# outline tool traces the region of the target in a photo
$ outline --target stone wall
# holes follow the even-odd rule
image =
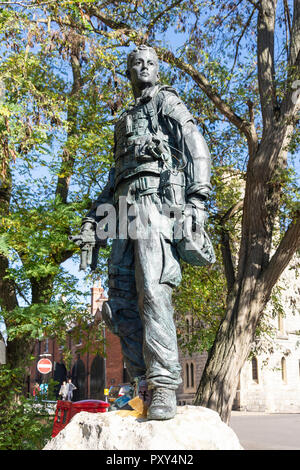
[[[190,355],[185,353],[179,349],[179,359],[182,369],[182,384],[178,388],[177,393],[176,391],[178,405],[188,405],[192,404],[194,399],[197,388],[204,369],[207,358],[207,351],[201,354],[197,353],[194,353]],[[192,378],[192,373],[194,375]]]
[[[300,289],[300,283],[296,267],[299,261],[295,259],[284,272],[275,290],[279,296],[282,309],[281,315],[274,316],[274,303],[270,302],[266,310],[265,317],[273,329],[272,336],[261,340],[262,353],[257,355],[257,378],[250,359],[244,366],[241,372],[239,406],[241,410],[275,412],[300,412],[300,406]]]

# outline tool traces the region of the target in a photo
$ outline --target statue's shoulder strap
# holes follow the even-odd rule
[[[161,111],[163,116],[169,117],[176,121],[182,126],[186,123],[190,121],[194,122],[194,118],[188,110],[175,89],[171,87],[166,85],[167,86],[161,86],[157,94],[158,107],[159,111]]]
[[[158,88],[158,89],[157,93],[164,92],[162,91],[171,93],[179,98],[179,94],[178,93],[174,88],[169,85],[160,85]]]
[[[127,108],[122,111],[121,112],[118,117],[117,119],[117,123],[118,122],[127,114],[135,107],[133,105],[129,105]]]
[[[159,85],[157,89],[154,99],[155,102],[158,110],[158,113],[164,107],[165,107],[166,102],[172,97],[180,101],[180,98],[177,91],[172,87],[168,85]]]
[[[153,132],[157,134],[159,127],[159,123],[158,116],[162,110],[164,103],[164,93],[170,93],[175,94],[180,101],[179,96],[175,89],[167,85],[157,85],[149,96],[146,104],[147,112],[151,119],[151,123]]]

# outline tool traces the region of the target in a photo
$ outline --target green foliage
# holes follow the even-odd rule
[[[14,6],[0,7],[0,32],[2,59],[0,67],[0,157],[2,165],[0,169],[1,195],[0,254],[8,260],[9,267],[2,274],[4,282],[9,282],[14,287],[18,302],[14,308],[7,308],[5,298],[0,299],[1,315],[6,324],[9,342],[41,339],[55,335],[60,343],[66,345],[66,333],[74,325],[81,331],[90,329],[88,345],[92,345],[92,337],[102,340],[101,329],[91,328],[92,319],[86,305],[90,291],[82,292],[77,275],[70,274],[63,264],[73,256],[78,258],[79,248],[69,241],[69,235],[79,232],[82,217],[90,206],[91,201],[104,186],[108,170],[111,165],[113,142],[113,115],[114,103],[111,99],[111,84],[118,58],[113,48],[106,44],[106,49],[92,38],[87,43],[85,33],[78,33],[73,27],[63,26],[56,15],[58,9],[54,4],[34,15],[31,8],[23,9]],[[67,23],[74,20],[80,23],[82,18],[75,4],[62,2],[62,16]],[[116,100],[125,99],[128,92],[128,86],[123,89],[116,83]],[[105,271],[104,264],[109,250],[101,250],[102,255],[97,275]],[[44,13],[48,20],[42,21]],[[15,357],[16,361],[24,359]]]
[[[212,345],[221,320],[223,317],[226,305],[226,281],[220,263],[220,255],[216,265],[211,267],[200,268],[185,264],[182,265],[182,281],[180,285],[176,290],[173,297],[176,314],[176,318],[178,341],[180,347],[188,353],[208,351]],[[186,320],[187,316],[189,319],[188,331]],[[215,247],[217,255],[219,247]]]
[[[53,416],[49,415],[45,409],[45,406],[40,402],[35,401],[31,398],[26,398],[22,395],[24,370],[16,368],[14,369],[2,365],[0,368],[0,400],[1,404],[0,411],[0,450],[41,450],[51,437],[53,422]]]

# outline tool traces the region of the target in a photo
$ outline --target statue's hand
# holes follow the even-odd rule
[[[80,270],[85,270],[90,265],[92,270],[96,268],[98,253],[100,246],[106,246],[107,240],[99,239],[96,234],[96,229],[95,224],[90,222],[85,222],[82,226],[79,234],[68,238],[81,248],[81,255]]]
[[[106,246],[107,242],[107,239],[102,239],[97,236],[97,231],[96,229],[97,225],[89,222],[85,222],[82,226],[80,232],[80,233],[76,239],[76,235],[74,240],[79,246],[87,244],[92,244],[100,246]]]
[[[82,224],[80,232],[80,237],[82,238],[83,242],[92,242],[90,243],[96,242],[96,225],[90,222],[86,222]]]
[[[204,202],[199,199],[195,198],[191,198],[189,201],[189,205],[191,206],[192,210],[193,224],[195,224],[198,226],[204,226],[206,222],[208,217],[207,212],[206,213]]]
[[[193,212],[194,218],[194,223],[199,226],[204,226],[206,222],[208,217],[207,213],[204,209],[194,208]]]
[[[84,222],[84,223],[81,228],[80,233],[80,234],[82,238],[85,243],[94,243],[99,246],[106,246],[107,244],[107,239],[99,238],[97,235],[97,224],[96,224],[89,222]]]

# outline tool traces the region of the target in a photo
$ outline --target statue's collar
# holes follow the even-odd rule
[[[148,88],[142,91],[142,95],[135,100],[135,105],[137,105],[149,102],[157,93],[159,89],[159,87],[160,86],[156,85],[155,86]]]

